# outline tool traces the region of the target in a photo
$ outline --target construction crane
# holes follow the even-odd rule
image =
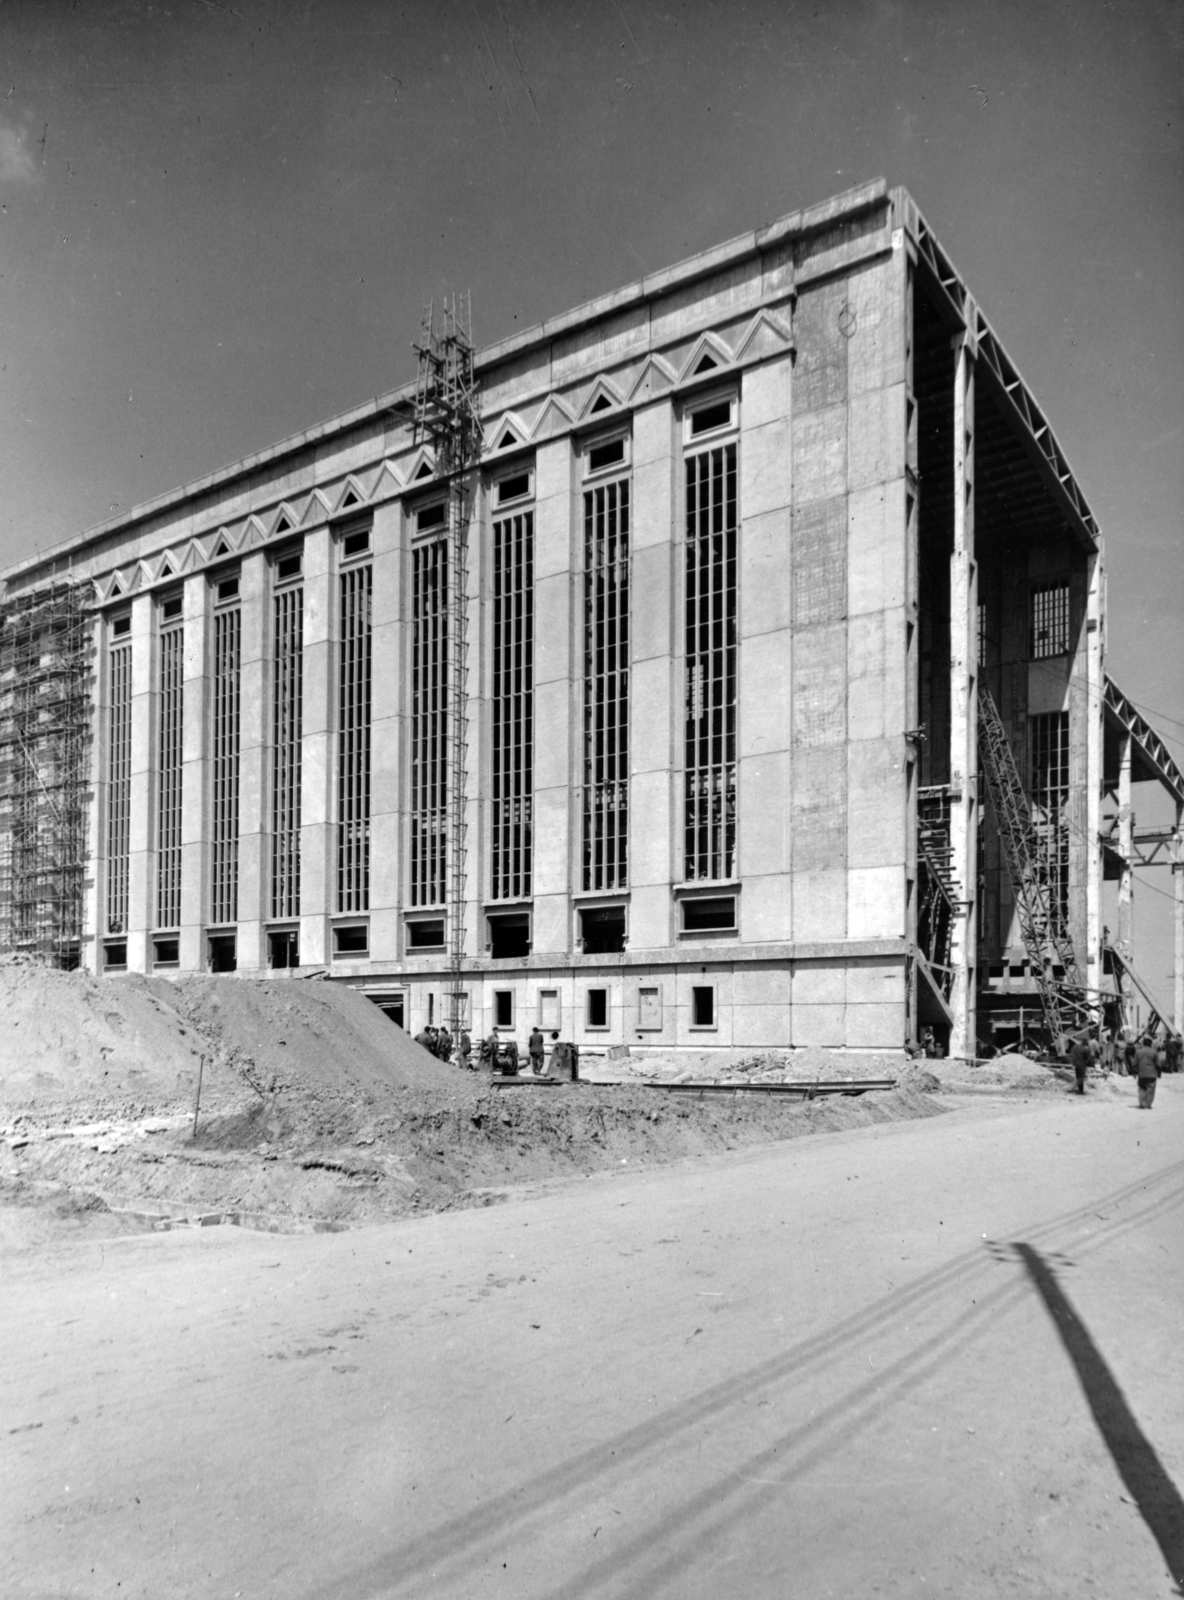
[[[465,950],[467,715],[467,632],[468,530],[471,495],[471,470],[480,459],[482,442],[470,325],[470,306],[468,293],[444,302],[438,326],[433,303],[425,310],[421,342],[413,346],[418,356],[417,384],[412,410],[415,442],[432,448],[436,475],[447,482],[448,603],[447,608],[448,687],[445,713],[448,754],[446,812],[449,982],[447,1008],[449,1032],[458,1039],[465,1022],[465,995],[462,987]]]
[[[1043,847],[1033,821],[1031,809],[1000,714],[985,684],[979,684],[979,761],[985,775],[1008,868],[1023,942],[1038,988],[1046,1030],[1053,1045],[1066,1034],[1092,1023],[1095,1009],[1053,893],[1048,853]]]

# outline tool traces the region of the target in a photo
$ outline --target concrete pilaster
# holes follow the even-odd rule
[[[203,930],[208,894],[208,856],[209,796],[206,765],[209,706],[208,658],[209,654],[209,591],[205,573],[197,573],[185,578],[183,594],[184,639],[183,654],[182,805],[182,857],[180,967],[182,971],[201,970],[205,965]]]
[[[332,908],[332,788],[335,752],[333,747],[335,670],[333,628],[335,611],[333,545],[330,531],[326,526],[309,534],[304,543],[303,690],[301,809],[301,885],[300,964],[316,965],[328,961],[328,918]]]
[[[370,959],[395,961],[399,954],[399,923],[403,894],[406,801],[403,762],[405,745],[406,687],[405,665],[409,628],[404,626],[403,574],[405,569],[401,502],[392,501],[376,508],[372,534],[373,549],[371,727]]]
[[[679,578],[676,481],[680,463],[675,448],[674,419],[669,400],[636,411],[633,426],[633,502],[631,582],[630,773],[629,949],[665,947],[671,943],[672,917],[671,888],[681,868],[677,820],[681,815],[681,686],[686,663],[680,631]]]
[[[950,1002],[953,1015],[950,1043],[950,1056],[971,1057],[976,1051],[977,766],[977,581],[974,536],[974,355],[967,335],[959,334],[952,341],[954,356],[954,484],[953,549],[950,558],[950,768],[952,792],[950,804],[951,869],[961,897],[961,908],[954,921],[951,956],[954,978]]]
[[[270,690],[268,659],[271,626],[267,564],[263,551],[245,556],[240,569],[241,623],[240,648],[240,724],[237,970],[257,973],[266,963],[263,934],[268,886],[268,740],[270,720]]]
[[[534,553],[534,764],[532,952],[564,954],[572,947],[574,803],[579,791],[578,759],[579,729],[573,702],[579,679],[574,639],[573,590],[581,564],[573,539],[573,468],[570,441],[563,439],[540,446],[536,458],[536,499]]]

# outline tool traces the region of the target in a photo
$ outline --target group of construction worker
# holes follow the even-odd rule
[[[447,1026],[426,1025],[415,1037],[416,1042],[439,1060],[450,1061],[467,1070],[477,1070],[478,1066],[485,1071],[514,1075],[519,1073],[520,1056],[517,1041],[512,1038],[503,1038],[493,1031],[479,1042],[477,1062],[473,1059],[471,1035],[463,1028],[455,1042]],[[536,1026],[528,1037],[527,1050],[531,1075],[544,1076],[547,1042],[541,1029]],[[559,1042],[558,1030],[551,1033],[551,1052],[553,1056]]]
[[[1166,1030],[1163,1040],[1158,1040],[1152,1031],[1121,1030],[1118,1037],[1109,1028],[1102,1026],[1093,1034],[1088,1028],[1069,1036],[1067,1053],[1076,1078],[1076,1093],[1084,1095],[1087,1074],[1094,1064],[1108,1074],[1121,1062],[1122,1069],[1137,1080],[1139,1109],[1153,1108],[1158,1079],[1163,1071],[1179,1072],[1184,1045],[1179,1035]]]

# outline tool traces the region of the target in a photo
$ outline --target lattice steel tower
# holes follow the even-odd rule
[[[434,452],[436,475],[447,480],[448,618],[446,733],[448,752],[447,797],[447,890],[449,975],[448,1024],[453,1037],[458,1038],[464,1022],[463,971],[465,941],[467,717],[467,553],[471,485],[470,470],[480,459],[482,441],[470,327],[470,306],[468,293],[444,302],[438,326],[432,304],[424,314],[421,342],[413,346],[418,356],[418,375],[413,414],[415,442],[428,444]]]

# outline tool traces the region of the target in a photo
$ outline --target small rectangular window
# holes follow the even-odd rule
[[[491,958],[496,959],[513,959],[528,956],[530,949],[530,921],[529,912],[489,915],[488,922]]]
[[[693,439],[706,433],[730,426],[732,419],[732,402],[730,398],[711,403],[696,410],[691,413],[690,432]]]
[[[284,582],[301,576],[302,570],[302,552],[297,551],[280,556],[275,563],[275,577],[277,582]]]
[[[153,966],[176,966],[179,961],[179,939],[175,937],[158,937],[153,940]]]
[[[238,598],[240,591],[240,580],[238,576],[234,576],[219,581],[216,586],[216,598],[219,603]]]
[[[369,996],[389,1020],[401,1029],[405,1029],[405,997],[402,993],[393,995]]]
[[[587,1028],[608,1028],[608,990],[603,988],[596,988],[587,990]]]
[[[1070,591],[1067,583],[1035,587],[1031,593],[1031,659],[1042,659],[1066,653],[1070,650]]]
[[[370,529],[367,527],[344,534],[341,539],[341,548],[342,556],[347,558],[361,554],[369,550],[370,546]]]
[[[104,947],[104,969],[109,971],[126,969],[127,963],[127,947],[126,942],[119,942],[107,943]]]
[[[298,935],[297,929],[269,931],[268,940],[269,966],[274,969],[290,969],[299,966]]]
[[[730,930],[736,928],[736,901],[734,896],[686,899],[682,906],[683,915],[682,922],[683,930],[687,932]]]
[[[419,533],[444,526],[446,509],[445,504],[441,501],[422,508],[416,512],[416,528]]]
[[[531,491],[531,472],[525,471],[498,480],[496,484],[496,504],[500,506],[529,495]]]
[[[610,954],[621,953],[625,950],[626,927],[626,912],[624,906],[589,908],[581,911],[580,920],[583,951],[588,954]]]
[[[513,991],[499,990],[493,993],[494,1007],[494,1026],[509,1028],[514,1026]]]
[[[126,614],[112,619],[111,626],[111,634],[116,637],[124,637],[130,634],[131,628],[131,616]]]
[[[715,989],[711,986],[693,986],[692,991],[692,1027],[701,1028],[711,1028],[715,1026]]]
[[[334,935],[333,955],[342,957],[364,955],[368,952],[368,926],[364,924],[335,926],[333,931]]]
[[[178,619],[182,616],[183,606],[182,598],[179,594],[162,599],[160,610],[162,620],[169,621]]]
[[[208,936],[208,962],[210,970],[216,973],[230,973],[235,971],[237,966],[237,943],[235,933]]]
[[[412,949],[439,949],[445,945],[445,925],[443,917],[424,920],[409,921],[407,925],[408,947]]]
[[[588,450],[586,459],[588,473],[595,473],[624,463],[626,454],[624,437],[619,437],[602,443],[593,445]]]

